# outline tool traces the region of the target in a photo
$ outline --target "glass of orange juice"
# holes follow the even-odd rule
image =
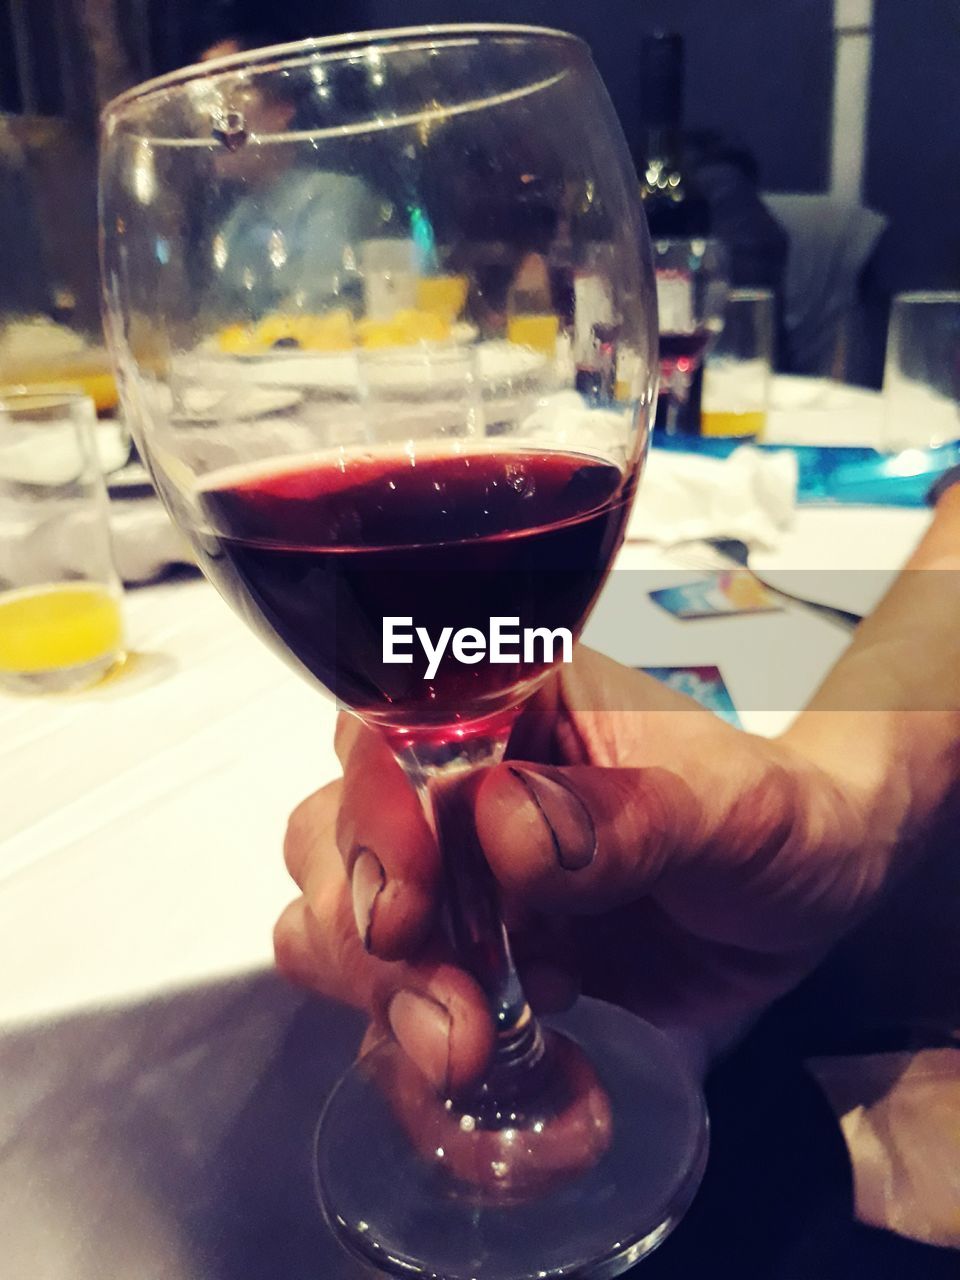
[[[762,440],[766,427],[772,369],[775,320],[775,300],[772,292],[765,289],[735,289],[728,294],[723,329],[707,359],[704,371],[701,416],[701,432],[703,436]]]
[[[0,396],[0,688],[20,692],[53,692],[77,690],[95,682],[124,658],[121,587],[113,562],[107,511],[107,496],[94,441],[95,407],[91,399],[79,393],[53,391]]]

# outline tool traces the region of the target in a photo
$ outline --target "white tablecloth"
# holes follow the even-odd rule
[[[117,680],[83,694],[48,701],[0,696],[0,1135],[0,1275],[16,1280],[283,1280],[352,1277],[361,1274],[327,1239],[312,1203],[310,1132],[325,1091],[352,1054],[359,1026],[353,1017],[293,993],[269,974],[271,924],[292,893],[279,852],[287,813],[298,800],[337,772],[331,745],[334,708],[258,644],[204,581],[194,580],[142,589],[126,597],[133,661]],[[787,720],[847,641],[843,633],[816,618],[784,614],[683,624],[664,615],[638,590],[630,626],[601,606],[586,638],[633,665],[719,664],[749,728],[773,732]],[[803,509],[772,565],[814,567],[827,555],[851,568],[896,569],[923,530],[925,512]],[[659,564],[645,547],[627,546],[617,571],[621,576]],[[759,693],[752,653],[799,655],[770,665],[772,685]]]
[[[321,1099],[353,1054],[357,1020],[319,1002],[306,1001],[269,973],[272,919],[293,894],[279,854],[286,813],[305,793],[334,775],[333,708],[259,646],[205,582],[198,580],[129,593],[126,604],[134,659],[117,681],[68,699],[32,700],[0,696],[0,1025],[0,1276],[36,1280],[255,1280],[311,1274],[338,1280],[360,1274],[325,1234],[312,1199],[308,1148]]]

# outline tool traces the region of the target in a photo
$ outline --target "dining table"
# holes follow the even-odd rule
[[[122,668],[86,692],[46,697],[0,696],[0,1277],[18,1280],[334,1280],[366,1274],[331,1240],[315,1203],[311,1154],[316,1120],[326,1094],[357,1050],[364,1026],[360,1014],[294,988],[272,971],[272,926],[296,890],[283,867],[282,846],[288,814],[303,798],[339,775],[332,743],[337,706],[260,644],[201,576],[181,567],[124,593],[129,656]],[[853,1223],[843,1145],[825,1104],[794,1062],[779,1087],[749,1044],[720,1069],[714,1108],[717,1173],[708,1201],[640,1271],[645,1276],[742,1275],[753,1280],[820,1280],[856,1274],[916,1280],[941,1274],[944,1254]],[[789,601],[775,611],[688,621],[671,616],[649,598],[650,582],[676,582],[696,571],[676,550],[628,537],[584,640],[633,667],[718,667],[744,729],[765,735],[781,732],[849,642],[849,631]],[[773,546],[750,558],[765,577],[787,589],[803,572],[829,570],[859,583],[858,612],[880,597],[927,527],[929,508],[801,502]],[[816,400],[814,389],[771,414],[771,439],[827,441],[873,431],[879,395]],[[730,1116],[761,1104],[745,1100],[746,1082],[766,1079],[782,1134],[757,1121],[753,1138],[734,1138]],[[796,1200],[796,1221],[757,1252],[762,1215],[778,1216],[769,1190],[779,1176]],[[763,1142],[779,1148],[760,1177],[735,1156],[738,1143],[763,1165]],[[807,1156],[785,1161],[781,1141],[805,1145]],[[829,1175],[805,1158],[821,1148]]]

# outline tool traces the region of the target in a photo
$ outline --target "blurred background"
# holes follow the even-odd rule
[[[501,21],[568,28],[588,42],[629,141],[651,230],[691,245],[682,269],[658,262],[662,363],[704,375],[684,401],[688,439],[659,432],[623,549],[620,598],[608,594],[587,638],[601,650],[739,714],[750,733],[779,733],[846,646],[852,621],[873,608],[927,525],[929,496],[960,476],[960,2],[953,0],[211,0],[0,0],[0,429],[0,595],[44,606],[32,627],[13,608],[0,618],[0,682],[20,693],[115,671],[78,701],[0,696],[0,735],[9,782],[0,811],[0,962],[15,979],[0,988],[1,1123],[8,1174],[0,1200],[6,1274],[54,1280],[345,1277],[315,1212],[310,1132],[320,1098],[352,1053],[353,1026],[266,979],[271,924],[291,895],[277,848],[284,814],[338,767],[331,751],[333,704],[305,714],[302,684],[226,614],[158,500],[126,433],[100,320],[96,205],[98,112],[127,86],[197,60],[266,44],[404,24]],[[414,276],[411,255],[347,259],[342,231],[364,246],[363,220],[323,169],[291,166],[317,219],[300,243],[340,260],[302,273],[317,297],[264,296],[204,329],[214,348],[187,345],[181,382],[158,360],[156,417],[200,473],[259,458],[308,455],[366,422],[354,355],[367,346],[426,347],[422,377],[382,384],[419,409],[462,309],[468,337],[490,355],[491,423],[542,424],[569,387],[601,411],[634,394],[617,361],[601,252],[575,284],[570,225],[586,251],[612,243],[610,218],[588,186],[558,190],[517,167],[529,199],[494,181],[496,150],[456,165],[452,207],[480,213],[461,238],[477,259]],[[924,1240],[922,1245],[854,1226],[849,1160],[828,1109],[798,1065],[810,1048],[848,1054],[955,1042],[957,858],[902,884],[874,925],[718,1074],[711,1098],[716,1143],[705,1191],[684,1230],[642,1274],[698,1276],[718,1254],[752,1280],[957,1279],[956,1255],[929,1246],[960,1240],[954,1189],[957,1073],[927,1076],[922,1052],[894,1103],[888,1058],[841,1058],[865,1179],[881,1187],[867,1220]],[[224,271],[229,212],[243,213],[243,148],[216,151],[225,173],[196,203],[206,272]],[[97,443],[110,503],[84,445],[85,484],[76,484],[79,425],[40,397],[50,436],[29,417],[12,433],[6,387],[85,390],[70,410]],[[650,598],[642,574],[664,587],[727,583],[730,616],[682,619]],[[243,288],[248,252],[268,261],[285,293],[299,261],[272,250],[279,216],[258,241],[237,216]],[[246,210],[283,206],[284,184],[268,167]],[[132,168],[131,200],[170,191],[147,163]],[[244,100],[281,133],[294,116],[268,95]],[[376,96],[376,61],[359,58],[349,94]],[[577,375],[553,379],[572,329]],[[401,304],[387,283],[433,287]],[[157,236],[145,258],[167,267],[169,245]],[[711,237],[725,242],[724,266],[709,269]],[[175,279],[204,282],[185,254]],[[380,248],[413,232],[386,224]]]
[[[381,0],[90,0],[0,0],[0,382],[35,380],[30,361],[58,362],[74,376],[82,374],[102,409],[112,397],[103,373],[96,273],[95,190],[97,112],[104,101],[129,85],[212,53],[317,35],[403,24],[461,21],[506,21],[568,28],[587,40],[613,100],[642,176],[649,159],[651,128],[666,99],[680,123],[686,179],[706,206],[706,232],[732,242],[733,284],[770,287],[778,296],[778,369],[879,387],[890,298],[898,291],[960,287],[960,97],[955,88],[960,61],[960,10],[954,0],[613,0],[593,7],[571,0],[409,0],[400,9]],[[643,52],[644,38],[658,31],[683,37],[665,88],[649,92],[657,55]]]

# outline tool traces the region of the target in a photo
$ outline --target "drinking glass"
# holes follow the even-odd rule
[[[500,761],[520,706],[565,655],[562,630],[578,635],[620,544],[647,445],[657,372],[654,274],[626,148],[585,45],[564,33],[503,25],[397,30],[306,42],[185,69],[122,96],[105,111],[101,181],[103,277],[111,346],[121,373],[125,408],[159,490],[215,585],[268,644],[385,737],[417,791],[442,851],[448,941],[488,998],[497,1040],[484,1084],[469,1093],[436,1092],[392,1042],[367,1053],[345,1076],[325,1106],[316,1143],[317,1189],[330,1226],[353,1253],[389,1274],[484,1280],[617,1275],[664,1239],[695,1193],[707,1151],[704,1102],[671,1039],[621,1009],[589,999],[541,1026],[526,1003],[471,814],[480,771]],[[577,350],[505,324],[504,298],[520,283],[543,277],[559,246],[573,274],[569,315],[540,330],[574,327]],[[437,644],[443,629],[456,637],[436,664],[427,665],[415,627]],[[602,199],[606,244],[579,208]],[[207,408],[200,428],[181,409],[200,388]],[[496,627],[515,637],[493,655]]]
[[[689,397],[693,380],[707,353],[723,328],[728,286],[728,256],[722,242],[715,239],[690,238],[655,239],[653,246],[659,317],[660,394],[668,400],[664,426],[667,435],[677,434],[680,410]]]
[[[706,437],[761,439],[765,431],[772,373],[775,318],[773,292],[766,289],[734,289],[728,294],[723,327],[705,361],[701,414],[701,434]]]
[[[92,400],[80,393],[53,391],[46,393],[21,393],[0,397],[0,686],[16,692],[67,692],[93,684],[123,658],[123,628],[120,603],[121,588],[112,557],[105,484],[94,441],[95,408]]]
[[[960,439],[960,292],[904,292],[896,296],[891,307],[883,385],[884,447],[890,451],[936,448]]]

